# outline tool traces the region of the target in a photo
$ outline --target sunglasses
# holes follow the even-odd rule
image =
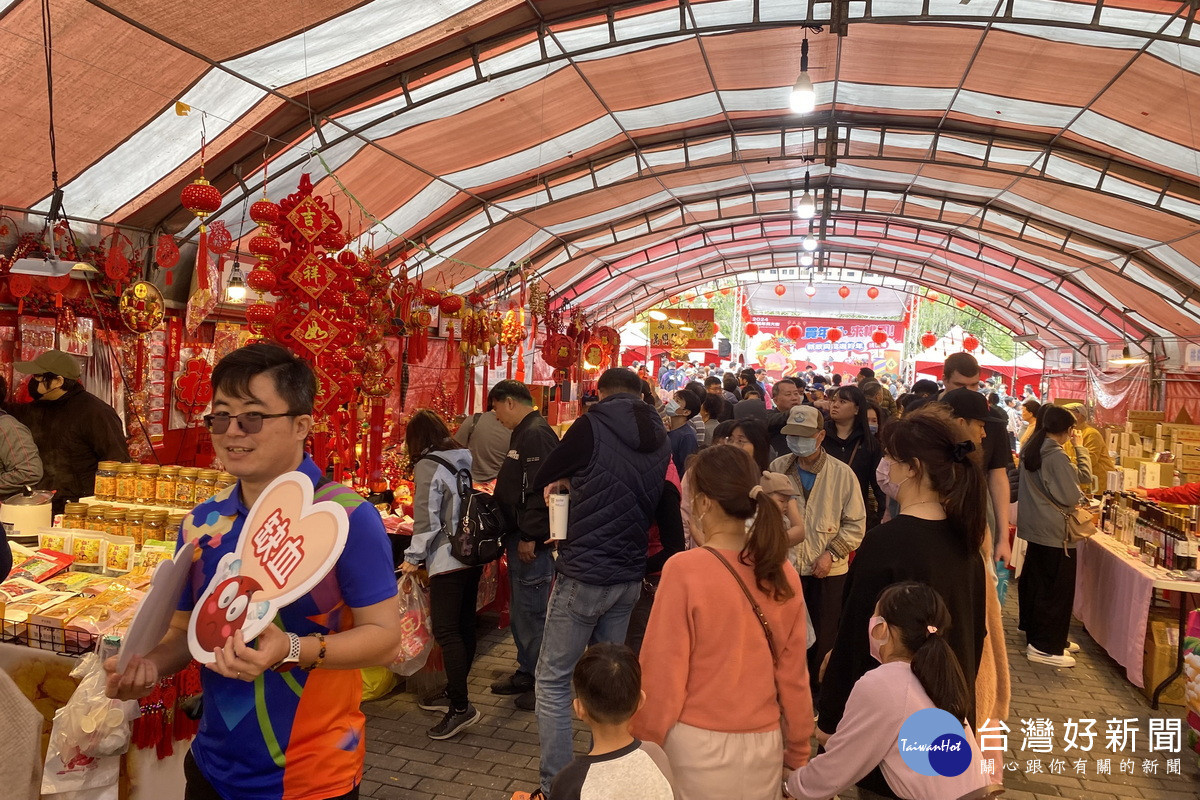
[[[204,415],[203,420],[205,425],[211,433],[219,435],[225,434],[229,429],[231,421],[236,420],[241,431],[246,434],[258,434],[262,429],[264,420],[285,417],[295,417],[301,415],[292,413],[263,414],[259,412],[246,412],[236,415],[221,412],[219,413]]]

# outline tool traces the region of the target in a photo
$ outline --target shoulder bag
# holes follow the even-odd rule
[[[1036,480],[1032,480],[1033,473],[1031,473],[1031,486],[1064,518],[1065,532],[1064,545],[1077,542],[1084,539],[1090,538],[1098,532],[1093,520],[1093,516],[1090,510],[1079,505],[1067,510],[1058,505],[1038,484],[1042,482],[1040,474]]]

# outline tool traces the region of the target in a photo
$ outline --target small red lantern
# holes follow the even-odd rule
[[[842,333],[840,329],[836,328],[830,328],[827,333],[827,340],[832,343],[838,342],[842,337]]]
[[[714,293],[710,291],[711,292],[705,292],[703,296],[705,300],[711,301],[714,297]]]
[[[260,232],[251,238],[248,244],[248,248],[251,253],[260,259],[260,261],[265,261],[278,254],[281,248],[280,243],[274,238],[267,234]]]
[[[351,265],[349,269],[352,276],[358,279],[368,279],[372,273],[372,266],[368,261],[362,260],[358,260]]]
[[[927,300],[932,303],[936,303],[940,299],[940,295],[935,291],[931,290],[927,292],[926,297]]]
[[[802,335],[802,331],[800,327],[796,325],[792,325],[786,328],[785,335],[794,341],[799,341]]]
[[[838,295],[843,299],[848,298],[850,294],[850,290],[848,287],[843,285],[838,290]]]
[[[336,231],[326,230],[318,236],[316,243],[321,246],[330,251],[338,251],[346,246],[346,237],[340,232]]]
[[[877,345],[883,346],[889,338],[883,330],[877,330],[872,333],[872,341]]]
[[[219,209],[222,201],[222,196],[219,190],[201,176],[184,188],[181,194],[181,201],[183,206],[201,220]]]
[[[720,332],[720,328],[719,324],[714,322],[712,328],[713,326],[713,331],[714,335],[719,334]]]
[[[751,316],[749,309],[745,307],[741,307],[741,317],[744,322],[750,322]]]
[[[245,281],[247,287],[261,294],[272,291],[276,287],[278,280],[277,276],[270,270],[260,266],[255,268],[246,276]]]
[[[786,294],[786,287],[782,284],[778,284],[774,287],[774,291],[777,296],[782,297]]]
[[[256,303],[246,308],[246,317],[249,322],[264,325],[270,322],[275,317],[275,310],[273,305],[265,303]]]
[[[873,300],[878,298],[879,294],[879,289],[873,286],[868,288],[867,293],[866,291],[868,297]]]
[[[356,289],[351,293],[347,299],[349,304],[354,307],[364,307],[370,302],[370,294],[364,289]]]
[[[447,294],[440,302],[439,307],[442,314],[451,317],[455,317],[460,314],[464,305],[463,297],[453,294]]]
[[[980,344],[979,340],[973,334],[969,334],[964,337],[962,344],[963,348],[968,352],[972,352],[978,348]]]
[[[435,289],[427,288],[421,292],[421,302],[425,305],[431,307],[439,306],[441,299],[441,293]]]
[[[360,261],[359,256],[351,250],[345,250],[337,254],[337,260],[339,264],[348,267],[352,267]]]
[[[249,215],[252,221],[259,225],[263,226],[275,224],[279,221],[281,211],[278,205],[264,198],[256,202],[250,206]]]
[[[745,329],[745,334],[750,337],[756,336],[759,332],[759,326],[755,323],[751,322],[746,324]]]
[[[962,300],[957,300],[955,304],[960,309],[964,309],[967,307],[967,303]]]
[[[728,288],[723,288],[719,291],[723,296],[727,296],[730,294],[731,290]]]
[[[919,341],[923,348],[928,349],[932,348],[938,342],[938,338],[932,331],[928,331],[922,335]]]
[[[366,350],[363,346],[355,344],[346,348],[345,353],[350,360],[356,364],[360,363],[365,359],[367,354]]]

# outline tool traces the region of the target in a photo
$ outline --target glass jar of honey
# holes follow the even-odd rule
[[[142,526],[142,544],[151,540],[173,542],[174,538],[173,534],[167,530],[167,520],[169,512],[161,509],[149,509],[144,512]]]
[[[145,513],[145,509],[133,508],[125,511],[123,535],[134,539],[136,547],[140,548],[144,541],[143,517]]]
[[[175,495],[180,467],[169,465],[159,468],[156,484],[154,504],[161,507],[171,507],[175,505]]]
[[[107,533],[119,536],[124,535],[124,531],[126,514],[126,510],[122,508],[109,508],[104,511],[103,524],[102,530]]]
[[[178,536],[180,529],[187,515],[184,513],[173,513],[168,515],[166,522],[166,528],[167,534],[173,542]]]
[[[159,471],[159,465],[142,465],[137,468],[137,476],[134,503],[143,505],[154,503],[156,498],[156,484]]]
[[[136,496],[137,486],[137,475],[138,465],[133,463],[123,463],[118,466],[116,480],[116,492],[115,501],[123,503],[132,504]]]
[[[75,529],[81,529],[85,527],[88,509],[87,504],[81,503],[65,503],[62,524],[62,528]]]
[[[203,469],[198,471],[195,495],[195,500],[197,504],[206,500],[216,494],[217,490],[217,479],[219,471],[211,469]]]
[[[97,470],[95,478],[94,495],[96,499],[111,503],[116,500],[117,476],[120,462],[112,461],[101,461],[97,466]]]
[[[220,472],[217,479],[217,483],[218,489],[222,489],[228,486],[234,485],[237,481],[237,477],[227,472]]]
[[[180,469],[176,483],[175,500],[174,507],[191,510],[196,504],[196,484],[198,469],[190,467],[184,467]]]
[[[88,507],[86,518],[82,527],[88,530],[97,531],[105,531],[105,512],[112,506],[104,505],[92,505]]]

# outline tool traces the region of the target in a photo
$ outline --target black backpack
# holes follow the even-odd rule
[[[449,531],[450,551],[455,559],[468,566],[479,566],[498,560],[503,551],[502,537],[505,530],[498,504],[491,494],[473,489],[470,471],[459,469],[440,457],[428,453],[425,457],[441,465],[455,475],[460,502],[459,517]]]

